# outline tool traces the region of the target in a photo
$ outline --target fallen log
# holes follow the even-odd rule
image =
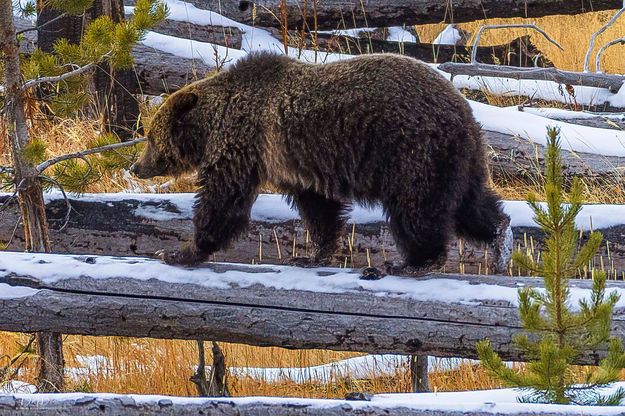
[[[322,349],[376,353],[421,354],[442,357],[476,357],[475,343],[487,337],[504,360],[523,361],[527,359],[511,340],[521,327],[516,304],[518,288],[529,285],[540,286],[542,279],[440,274],[431,274],[419,279],[388,276],[376,282],[359,280],[360,273],[348,269],[307,269],[283,266],[248,266],[237,264],[211,263],[198,268],[177,268],[148,259],[4,252],[0,260],[0,317],[0,330],[18,332],[35,332],[43,329],[66,334],[101,336],[124,336],[172,339],[200,339],[297,349]],[[613,316],[613,335],[619,337],[625,336],[625,303],[618,303]],[[577,298],[589,296],[592,280],[570,280],[571,296]],[[584,352],[575,361],[579,364],[596,364],[606,352],[602,350]],[[608,287],[625,295],[625,282],[609,282]]]
[[[171,93],[194,81],[204,78],[210,72],[215,70],[215,66],[206,64],[202,59],[191,59],[179,57],[144,45],[138,44],[133,49],[134,68],[139,82],[140,93],[148,95],[159,95],[165,93]]]
[[[265,397],[215,398],[197,398],[183,397],[80,393],[48,395],[35,394],[5,395],[0,396],[0,416],[29,416],[35,414],[39,416],[56,416],[69,414],[77,416],[115,416],[119,415],[136,416],[155,416],[165,415],[185,416],[208,415],[233,416],[384,416],[392,415],[399,416],[491,416],[495,414],[511,416],[524,416],[535,413],[537,409],[535,404],[505,403],[496,403],[489,401],[487,392],[476,392],[476,397],[464,402],[458,402],[458,397],[451,393],[439,393],[432,394],[393,394],[375,395],[364,401]],[[539,412],[543,416],[578,416],[587,412],[589,408],[575,405],[561,406],[542,405]]]
[[[478,64],[471,64],[448,62],[438,65],[438,69],[448,73],[453,76],[458,75],[500,77],[516,79],[537,80],[543,80],[570,85],[581,85],[590,87],[603,88],[609,89],[612,92],[617,92],[621,87],[625,80],[625,76],[600,73],[585,73],[566,71],[555,68],[521,68],[502,65]]]
[[[60,193],[46,195],[46,212],[51,225],[51,239],[53,252],[110,255],[127,255],[150,256],[159,249],[177,247],[191,240],[193,231],[192,216],[193,194],[89,194],[68,199],[73,209],[64,231],[57,231],[65,222],[68,208]],[[249,228],[229,249],[214,254],[210,260],[246,263],[280,263],[292,257],[310,254],[311,248],[305,227],[297,215],[279,195],[261,195],[255,203]],[[379,267],[385,260],[399,259],[395,244],[381,209],[370,211],[356,207],[340,239],[332,264],[337,266],[364,267],[370,263]],[[588,206],[581,214],[579,225],[583,230],[595,229],[603,232],[605,240],[596,259],[596,267],[604,266],[612,278],[620,277],[625,268],[625,222],[612,221],[605,225],[605,219],[625,217],[625,211],[613,210],[604,211]],[[448,259],[444,271],[483,274],[493,273],[493,249],[454,239],[448,247]],[[514,246],[538,251],[541,247],[542,232],[532,224],[530,212],[524,202],[508,202],[505,206],[512,218]],[[20,250],[24,243],[21,229],[14,234],[15,226],[19,220],[19,209],[14,201],[5,206],[0,223],[0,242],[8,245],[8,249]],[[0,206],[6,203],[9,195],[0,195]]]
[[[356,55],[368,53],[398,53],[428,62],[434,63],[457,62],[470,62],[471,51],[469,47],[461,45],[438,45],[421,43],[399,42],[388,41],[372,38],[365,31],[362,37],[345,36],[320,33],[316,35],[316,43],[324,51],[352,54]],[[506,44],[490,46],[482,46],[478,47],[477,57],[480,62],[525,67],[546,67],[554,65],[531,41],[530,36],[522,36]],[[312,48],[312,41],[307,38],[307,47]]]
[[[593,11],[619,9],[623,6],[621,0],[598,0],[590,2],[580,2],[545,0],[469,0],[449,2],[437,0],[347,0],[343,1],[329,0],[314,1],[286,0],[287,19],[289,28],[300,28],[304,25],[312,25],[314,13],[316,11],[315,23],[319,29],[339,29],[355,27],[383,27],[445,22],[453,18],[454,23],[468,22],[487,18],[538,17],[550,15],[575,14]],[[282,0],[269,0],[241,1],[242,5],[248,8],[242,13],[234,8],[234,1],[226,2],[219,0],[189,0],[197,7],[216,11],[220,3],[225,14],[237,21],[268,27],[282,27],[279,19]],[[303,19],[303,9],[306,11],[307,21]],[[256,7],[250,7],[254,3]]]

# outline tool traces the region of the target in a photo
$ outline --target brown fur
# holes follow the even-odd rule
[[[289,196],[307,224],[316,247],[315,260],[324,262],[333,254],[338,235],[344,223],[344,214],[351,201],[369,204],[382,203],[395,239],[407,265],[422,267],[439,261],[444,257],[446,244],[453,233],[472,240],[489,241],[495,237],[497,226],[503,216],[497,197],[487,186],[487,169],[479,125],[474,121],[469,105],[450,83],[425,65],[413,59],[395,55],[368,55],[325,65],[310,65],[277,55],[259,54],[241,60],[230,69],[212,78],[196,82],[173,94],[157,112],[148,134],[148,148],[132,169],[140,177],[176,174],[197,168],[199,189],[194,213],[195,243],[179,252],[165,254],[168,263],[194,264],[223,248],[247,226],[252,205],[262,183],[269,182]]]

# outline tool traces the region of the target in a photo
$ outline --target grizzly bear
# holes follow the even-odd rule
[[[161,251],[160,256],[168,264],[193,265],[206,260],[211,253],[224,248],[246,228],[253,204],[262,185],[268,183],[284,193],[298,210],[310,233],[314,249],[310,264],[326,264],[335,251],[339,234],[346,221],[346,211],[352,201],[367,205],[382,204],[392,235],[405,262],[400,267],[423,269],[445,260],[447,242],[453,234],[472,241],[491,242],[498,234],[498,226],[507,218],[495,193],[487,186],[488,174],[481,132],[467,102],[451,83],[424,64],[412,58],[389,54],[374,54],[322,65],[303,63],[284,56],[262,53],[248,56],[214,77],[195,82],[172,94],[155,114],[147,135],[148,141],[144,153],[131,169],[138,178],[177,174],[197,170],[198,191],[194,208],[194,241],[178,251]]]

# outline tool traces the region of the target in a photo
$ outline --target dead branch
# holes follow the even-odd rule
[[[598,73],[602,73],[601,66],[601,58],[606,49],[607,49],[612,46],[619,44],[623,45],[624,43],[625,45],[625,37],[621,37],[621,38],[616,39],[609,42],[603,45],[598,52],[596,56],[596,72]]]
[[[544,36],[548,41],[556,46],[561,50],[564,50],[560,45],[547,34],[544,30],[533,24],[502,24],[500,25],[487,25],[481,26],[476,35],[472,47],[471,60],[471,64],[477,64],[476,60],[479,43],[481,36],[484,31],[492,29],[513,28],[530,28],[535,30]]]
[[[90,149],[88,149],[78,152],[63,155],[47,160],[36,166],[36,170],[40,173],[51,166],[62,161],[72,159],[79,158],[83,158],[88,155],[100,153],[120,148],[126,147],[133,146],[139,143],[145,142],[147,140],[144,136],[131,141],[111,144]]]
[[[625,0],[623,6],[609,21],[591,36],[590,42],[585,56],[584,63],[583,72],[590,72],[589,66],[590,58],[595,45],[596,38],[608,29],[625,11]]]

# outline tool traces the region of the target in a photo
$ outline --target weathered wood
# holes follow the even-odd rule
[[[526,285],[539,286],[542,280],[534,278],[432,274],[420,279],[387,276],[380,281],[361,284],[358,271],[335,269],[303,269],[290,267],[250,266],[214,263],[195,269],[180,269],[145,259],[5,253],[0,260],[0,282],[39,289],[33,294],[18,298],[0,298],[0,331],[31,332],[43,329],[77,335],[128,336],[173,339],[201,339],[298,349],[317,348],[344,351],[432,355],[442,357],[476,357],[475,346],[477,341],[488,337],[498,353],[506,360],[521,361],[525,359],[512,342],[512,336],[520,330],[517,307],[509,302],[516,297],[517,289]],[[613,335],[625,337],[625,308],[617,307],[614,314]],[[606,351],[598,350],[585,352],[576,362],[580,364],[596,364]],[[572,292],[587,297],[592,281],[571,279]],[[609,282],[608,286],[625,293],[625,282]],[[451,293],[440,293],[440,288],[447,288]],[[127,277],[140,276],[141,280]]]
[[[416,58],[426,62],[436,63],[453,62],[469,62],[471,53],[470,47],[456,45],[436,45],[423,43],[395,42],[372,38],[368,32],[363,32],[362,37],[342,36],[320,33],[316,37],[318,46],[323,50],[357,55],[365,53],[397,53]],[[506,44],[499,45],[478,47],[478,60],[483,63],[530,67],[537,65],[541,67],[553,66],[552,62],[531,42],[530,36],[522,36]],[[307,37],[307,47],[312,47],[311,40]]]
[[[549,15],[574,14],[592,11],[618,9],[622,8],[622,0],[595,0],[591,2],[582,2],[554,0],[467,0],[450,2],[438,0],[345,0],[341,1],[333,0],[304,1],[300,0],[287,0],[286,3],[289,28],[301,27],[304,23],[302,9],[306,7],[307,25],[312,25],[313,7],[316,7],[316,21],[320,29],[332,29],[348,27],[383,27],[444,22],[453,20],[454,23],[468,22],[485,18],[538,17]],[[260,0],[245,2],[257,4],[253,15],[251,6],[243,13],[235,9],[232,1],[214,0],[189,0],[198,7],[216,11],[221,3],[226,15],[238,21],[269,27],[281,27],[279,20],[281,0]]]
[[[510,66],[483,64],[471,64],[446,62],[439,65],[438,69],[451,74],[452,76],[459,75],[501,77],[516,79],[539,80],[545,80],[568,85],[580,85],[601,88],[606,88],[613,92],[617,92],[623,84],[625,80],[625,76],[600,73],[584,73],[560,70],[556,68],[522,68]]]
[[[53,400],[45,399],[39,395],[0,395],[0,416],[58,416],[62,415],[85,416],[190,416],[205,415],[238,416],[386,416],[491,416],[495,415],[524,416],[536,414],[536,408],[531,405],[516,405],[520,408],[514,411],[507,403],[500,406],[494,403],[458,403],[456,408],[452,403],[444,402],[446,393],[441,393],[428,404],[411,404],[407,395],[389,395],[373,396],[374,402],[368,402],[337,400],[315,400],[292,398],[239,398],[217,399],[179,398],[163,396],[145,396],[82,394],[56,395]],[[553,411],[549,405],[540,407],[540,416],[578,416],[584,413],[584,408],[579,406],[554,406]],[[611,415],[624,415],[612,411]]]
[[[149,95],[159,95],[165,93],[171,93],[196,80],[204,78],[206,74],[215,69],[214,65],[209,65],[200,59],[190,59],[177,56],[143,45],[136,45],[133,49],[133,54],[135,71],[140,85],[140,92]]]

